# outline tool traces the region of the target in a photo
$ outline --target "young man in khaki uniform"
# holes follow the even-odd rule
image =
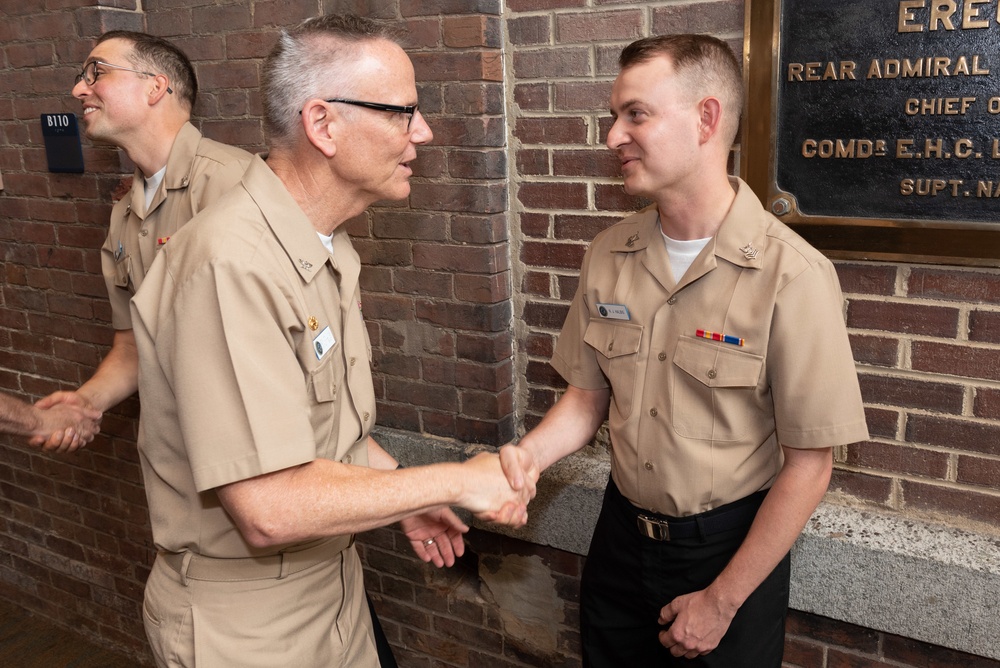
[[[115,330],[112,347],[92,377],[75,392],[57,392],[38,403],[42,407],[64,402],[106,411],[131,395],[138,389],[138,363],[129,305],[159,250],[193,216],[238,182],[253,156],[245,151],[203,137],[189,121],[197,94],[197,79],[188,57],[170,42],[144,33],[113,30],[101,36],[86,60],[72,92],[83,104],[82,126],[91,141],[119,146],[136,166],[131,191],[113,206],[107,238],[101,252],[102,268],[112,308],[112,324]]]
[[[711,666],[719,668],[777,668],[781,665],[789,575],[788,551],[826,490],[832,470],[832,447],[868,439],[858,381],[842,314],[843,302],[833,264],[764,210],[745,182],[727,176],[727,158],[738,128],[743,96],[740,67],[725,43],[705,35],[643,38],[624,49],[611,98],[612,124],[606,143],[621,161],[626,192],[652,199],[655,204],[598,234],[584,258],[579,285],[551,362],[570,387],[537,427],[500,454],[516,488],[557,460],[587,444],[607,417],[610,426],[612,473],[581,581],[581,616],[584,666]]]
[[[482,454],[466,462],[403,469],[368,435],[375,422],[375,399],[370,368],[370,345],[362,316],[359,286],[360,261],[342,224],[376,201],[405,199],[417,147],[432,140],[432,132],[419,112],[412,64],[393,36],[378,24],[355,17],[328,16],[309,20],[282,35],[262,66],[265,121],[271,146],[266,161],[255,157],[239,185],[170,239],[132,303],[143,400],[140,452],[158,555],[146,587],[145,624],[159,666],[344,666],[370,668],[378,665],[353,534],[399,520],[417,555],[441,567],[463,553],[462,534],[468,529],[447,506],[459,505],[482,517],[521,526],[532,489],[516,492],[507,484],[497,456]]]

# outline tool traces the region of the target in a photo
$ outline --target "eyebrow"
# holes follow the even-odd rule
[[[622,112],[626,111],[632,107],[636,106],[642,103],[638,98],[634,98],[625,102],[619,107]],[[618,116],[617,112],[611,107],[609,110],[612,116]]]

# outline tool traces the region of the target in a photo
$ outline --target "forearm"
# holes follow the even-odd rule
[[[138,355],[133,330],[117,330],[115,334],[112,347],[91,378],[79,388],[78,393],[95,408],[103,412],[113,407],[136,392],[138,388]]]
[[[37,430],[42,426],[42,421],[37,413],[37,409],[28,404],[8,395],[0,394],[0,431],[18,435],[35,435]]]
[[[480,455],[466,464],[444,463],[392,471],[349,465],[324,459],[218,488],[218,496],[243,535],[251,544],[262,547],[303,541],[326,536],[355,533],[390,524],[409,516],[444,506],[458,505],[476,512],[499,508],[513,496],[503,476],[496,456]]]
[[[746,538],[727,566],[708,589],[708,592],[734,613],[786,555],[823,497],[828,486],[832,470],[832,449],[802,450],[784,448],[786,460],[773,485],[761,506]]]
[[[610,389],[586,390],[570,385],[567,390],[536,427],[523,437],[518,445],[531,453],[540,472],[564,457],[579,450],[591,442],[597,431],[607,418],[610,396]]]

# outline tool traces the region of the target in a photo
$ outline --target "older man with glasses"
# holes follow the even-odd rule
[[[404,469],[368,435],[375,422],[375,394],[370,367],[371,347],[362,315],[359,286],[360,260],[343,225],[376,201],[406,199],[417,149],[434,136],[418,109],[413,66],[391,31],[379,24],[359,17],[333,15],[311,19],[282,34],[263,64],[262,96],[270,146],[267,158],[255,157],[238,186],[200,214],[167,244],[131,305],[140,361],[140,393],[144,406],[139,447],[158,555],[148,579],[144,606],[146,630],[159,666],[344,666],[370,668],[379,665],[353,534],[399,521],[417,556],[440,567],[463,555],[465,525],[448,506],[460,506],[484,519],[522,526],[533,485],[516,492],[507,483],[497,455],[482,453],[462,463],[443,463]]]
[[[204,138],[189,121],[197,96],[197,79],[188,57],[170,42],[139,32],[111,31],[100,37],[84,64],[72,92],[82,103],[82,124],[86,135],[93,141],[120,147],[136,167],[130,192],[113,206],[108,235],[102,250],[102,269],[112,305],[113,345],[93,376],[75,392],[56,392],[37,404],[47,408],[61,402],[106,411],[137,391],[138,363],[129,305],[159,250],[190,218],[238,182],[253,156],[243,150]],[[43,447],[54,448],[60,434],[53,434]]]

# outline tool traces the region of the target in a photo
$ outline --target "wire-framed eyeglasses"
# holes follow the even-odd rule
[[[156,74],[146,71],[142,71],[101,61],[95,60],[85,64],[81,72],[75,78],[75,83],[79,83],[82,79],[88,86],[94,85],[99,77],[103,73],[98,71],[98,66],[106,67],[140,74],[150,76],[156,76]],[[166,91],[172,95],[172,90],[169,86]]]
[[[326,103],[340,103],[362,107],[380,111],[403,114],[407,115],[407,120],[406,131],[409,132],[413,119],[418,109],[419,104],[409,105],[394,105],[372,102],[355,100],[340,98],[326,99]]]

